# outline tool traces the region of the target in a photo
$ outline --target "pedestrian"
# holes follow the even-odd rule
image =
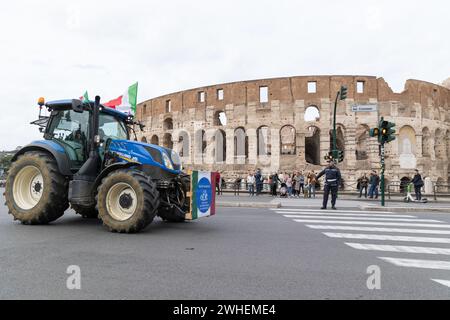
[[[286,185],[288,192],[288,197],[292,197],[293,191],[293,181],[292,177],[288,175],[286,181]]]
[[[295,187],[297,196],[300,197],[301,194],[304,194],[305,190],[305,178],[302,171],[301,171],[297,174],[296,178]]]
[[[253,173],[249,172],[248,177],[247,175],[247,180],[246,180],[248,188],[249,194],[249,196],[253,197],[255,194],[255,177]]]
[[[374,170],[373,170],[370,176],[369,181],[370,186],[369,189],[369,198],[372,199],[373,199],[375,195],[375,199],[377,199],[379,194],[378,192],[378,188],[380,181],[380,179],[376,171]]]
[[[369,180],[365,172],[358,180],[359,198],[363,197],[362,196],[363,191],[364,189],[364,195],[366,199],[367,197]]]
[[[220,172],[217,172],[216,177],[216,189],[217,195],[219,195],[223,192],[220,191],[222,190],[221,186],[222,186],[221,182],[222,180]]]
[[[313,197],[314,199],[316,196],[316,187],[317,179],[314,170],[312,170],[308,175],[308,188],[309,198]]]
[[[421,190],[424,185],[423,179],[422,178],[419,172],[420,171],[416,169],[415,172],[415,174],[411,182],[414,186],[415,194],[417,202],[422,200],[422,197]]]
[[[341,174],[339,169],[335,165],[334,161],[330,161],[328,167],[319,173],[316,178],[317,179],[325,175],[324,194],[323,201],[322,210],[327,209],[329,195],[330,191],[332,196],[331,202],[333,210],[336,210],[336,205],[338,190],[341,178]]]
[[[260,168],[259,170],[258,168],[255,175],[256,194],[256,196],[259,196],[261,194],[263,187],[263,179]]]
[[[271,175],[270,180],[270,188],[271,196],[272,196],[276,197],[277,195],[278,184],[280,181],[279,177],[278,176],[277,172],[275,172]]]

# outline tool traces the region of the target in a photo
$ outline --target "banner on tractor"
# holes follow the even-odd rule
[[[206,217],[211,216],[215,214],[215,199],[216,181],[216,177],[217,173],[212,172],[192,171],[191,176],[191,208],[190,212],[186,214],[186,220],[195,220],[202,217]]]

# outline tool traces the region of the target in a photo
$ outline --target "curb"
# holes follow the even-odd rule
[[[231,202],[219,201],[221,202],[217,202],[216,206],[219,207],[237,207],[256,208],[279,208],[281,207],[281,203],[270,203],[250,202]]]
[[[431,207],[427,208],[417,207],[379,207],[367,206],[359,205],[361,206],[357,206],[362,210],[369,211],[381,211],[402,212],[433,212],[450,213],[450,207],[434,207],[436,208]]]

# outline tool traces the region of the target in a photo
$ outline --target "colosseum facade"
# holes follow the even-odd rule
[[[377,140],[369,137],[369,128],[376,127],[379,116],[396,123],[396,140],[388,145],[386,151],[386,177],[388,181],[400,181],[411,177],[415,168],[436,183],[450,183],[450,90],[446,87],[418,80],[407,80],[403,93],[394,93],[384,79],[371,76],[301,76],[238,82],[204,87],[170,94],[142,102],[137,107],[137,118],[147,126],[139,137],[142,141],[166,146],[179,152],[185,168],[220,171],[228,178],[245,175],[249,171],[260,167],[265,175],[275,171],[291,172],[295,170],[318,170],[326,164],[325,157],[330,150],[334,100],[342,84],[348,87],[348,98],[337,105],[337,146],[345,154],[344,162],[340,164],[347,189],[354,188],[356,179],[364,172],[374,169],[380,170],[379,146]],[[378,112],[354,112],[354,106],[376,105]]]

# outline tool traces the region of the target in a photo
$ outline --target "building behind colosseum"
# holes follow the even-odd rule
[[[344,150],[345,160],[340,165],[347,189],[354,189],[357,177],[371,169],[380,169],[379,147],[376,139],[369,137],[369,128],[376,127],[378,115],[397,124],[396,140],[388,145],[386,151],[386,177],[388,181],[400,181],[412,176],[413,169],[417,168],[434,182],[445,184],[450,182],[450,90],[442,86],[416,80],[407,80],[403,93],[394,93],[384,79],[370,76],[301,76],[293,77],[238,82],[204,87],[166,95],[143,102],[138,105],[137,116],[147,126],[139,138],[150,143],[163,145],[179,152],[185,168],[220,171],[228,178],[245,175],[250,170],[261,168],[266,175],[275,171],[291,172],[295,170],[318,170],[327,164],[324,158],[330,150],[333,107],[336,94],[342,85],[348,86],[348,99],[337,104],[337,127],[338,149]],[[378,105],[378,112],[352,112],[353,105]]]

